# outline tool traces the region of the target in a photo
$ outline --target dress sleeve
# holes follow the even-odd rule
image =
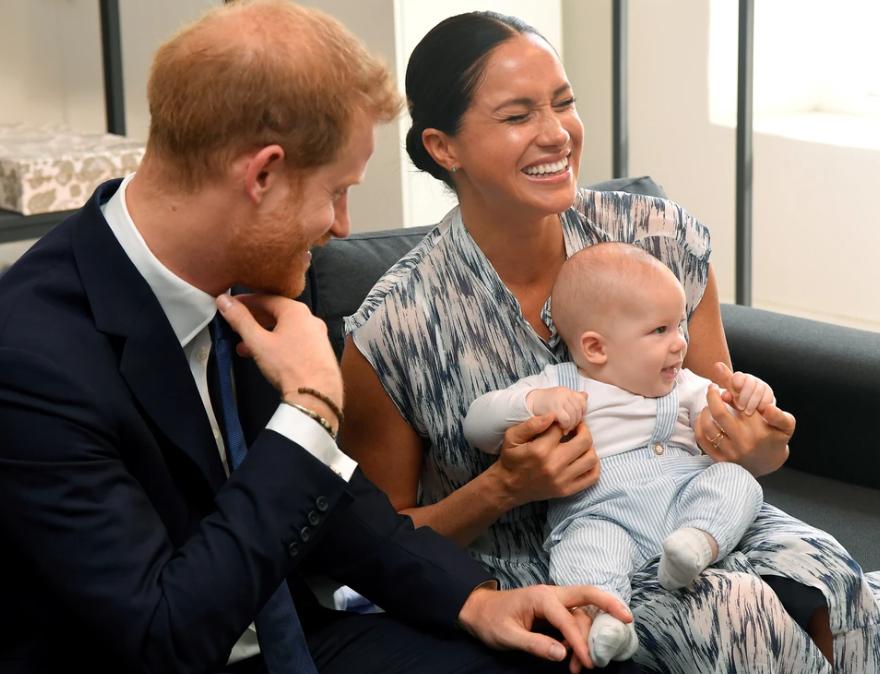
[[[407,422],[423,437],[427,436],[427,421],[421,417],[422,406],[414,403],[423,394],[426,378],[414,376],[413,368],[431,368],[430,364],[437,354],[434,335],[430,333],[430,326],[438,324],[432,313],[431,293],[425,289],[425,281],[431,277],[434,267],[425,259],[439,234],[436,228],[427,235],[419,245],[393,265],[370,291],[355,314],[344,319],[345,334],[351,337],[356,347],[372,366],[384,389]]]
[[[702,298],[708,278],[708,267],[711,250],[709,229],[677,204],[661,198],[623,192],[608,192],[580,190],[574,207],[585,220],[588,227],[595,229],[598,240],[630,242],[642,247],[666,264],[679,279],[685,289],[688,317],[692,314]]]

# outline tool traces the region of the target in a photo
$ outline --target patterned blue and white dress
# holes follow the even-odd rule
[[[462,423],[471,402],[485,392],[506,387],[524,377],[540,372],[547,364],[567,360],[567,353],[553,326],[548,303],[542,315],[552,337],[544,343],[524,317],[518,303],[468,233],[456,207],[417,246],[386,273],[369,294],[356,314],[346,319],[346,328],[404,418],[427,442],[420,483],[419,504],[438,502],[485,470],[495,458],[471,447],[463,437]],[[656,559],[634,576],[632,607],[638,621],[641,648],[635,659],[662,672],[743,672],[830,673],[830,667],[808,636],[790,617],[760,575],[780,575],[820,589],[828,600],[835,641],[835,672],[880,673],[880,573],[867,582],[860,569],[830,536],[818,531],[767,505],[734,553],[703,574],[693,588],[684,593],[664,591],[656,581]],[[710,248],[708,230],[675,203],[642,195],[581,190],[573,207],[561,214],[566,256],[603,240],[638,243],[669,266],[685,287],[688,317],[700,302],[707,280]],[[547,555],[543,549],[547,503],[537,501],[509,511],[469,546],[470,553],[509,587],[548,582]]]

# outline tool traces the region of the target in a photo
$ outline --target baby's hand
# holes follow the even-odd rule
[[[553,414],[560,427],[567,433],[574,429],[583,418],[586,412],[587,393],[583,392],[576,392],[562,386],[544,389],[536,389],[528,393],[526,399],[526,404],[533,415],[538,416],[545,414]]]
[[[756,411],[763,412],[768,405],[775,404],[775,398],[772,390],[767,383],[753,375],[741,372],[732,372],[724,366],[724,368],[729,375],[725,389],[722,394],[722,400],[746,415],[750,415]]]

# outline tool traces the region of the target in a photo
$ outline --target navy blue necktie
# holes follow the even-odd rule
[[[269,674],[317,674],[317,670],[309,652],[304,634],[285,581],[275,591],[255,619],[260,648]],[[210,324],[210,332],[213,344],[216,379],[215,384],[216,396],[220,400],[214,404],[220,407],[222,428],[231,470],[236,469],[245,457],[246,447],[236,405],[232,379],[232,354],[233,344],[231,330],[218,312]]]

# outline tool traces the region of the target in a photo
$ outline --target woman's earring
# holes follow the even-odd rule
[[[458,166],[454,164],[450,167],[450,173],[454,173],[453,174],[458,170]]]

